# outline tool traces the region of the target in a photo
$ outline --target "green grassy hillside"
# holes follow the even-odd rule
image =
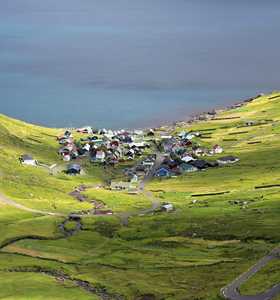
[[[280,145],[280,93],[273,93],[259,98],[241,107],[219,113],[214,120],[202,121],[191,124],[180,124],[174,129],[175,133],[184,130],[200,131],[204,134],[197,140],[204,146],[218,144],[226,150],[222,155],[235,155],[241,160],[236,164],[193,173],[174,178],[151,181],[146,189],[161,201],[173,203],[176,209],[173,213],[163,213],[132,215],[126,227],[121,220],[127,212],[136,212],[151,206],[151,197],[146,193],[138,195],[128,195],[103,189],[95,189],[94,185],[102,183],[111,175],[100,167],[91,165],[85,160],[81,162],[87,173],[82,176],[70,177],[58,172],[51,174],[47,167],[29,167],[20,165],[18,157],[25,153],[31,154],[44,165],[56,164],[59,171],[66,167],[57,154],[58,145],[55,138],[62,130],[43,128],[0,116],[0,194],[25,207],[42,212],[30,211],[0,201],[1,246],[0,257],[0,299],[104,299],[101,290],[105,290],[109,299],[141,299],[190,300],[199,299],[212,300],[220,299],[219,293],[220,289],[246,270],[269,251],[280,244],[280,207],[279,197],[280,183],[280,162],[278,156]],[[59,229],[59,224],[64,220],[63,216],[49,215],[48,213],[66,214],[92,208],[89,202],[79,202],[68,194],[81,183],[94,186],[85,193],[89,199],[103,201],[108,209],[112,209],[116,214],[112,216],[94,216],[82,218],[82,230],[66,238]],[[270,265],[246,283],[242,289],[243,293],[257,293],[280,281],[277,265]],[[80,280],[95,287],[98,291],[92,292],[76,283]],[[252,127],[245,124],[249,121],[253,121]],[[208,194],[227,192],[216,196]],[[212,156],[213,161],[220,156]],[[68,224],[70,229],[76,224]]]

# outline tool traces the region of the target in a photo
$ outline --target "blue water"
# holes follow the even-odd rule
[[[0,0],[0,112],[31,122],[51,126],[78,126],[87,124],[99,127],[144,127],[186,118],[194,113],[229,104],[261,92],[279,88],[280,84],[278,74],[280,67],[279,53],[280,43],[275,37],[278,33],[280,22],[280,3],[271,0],[269,5],[263,1],[237,0],[231,3],[219,0],[208,1],[190,0],[144,0],[140,1],[88,0],[79,1],[69,0],[50,0],[43,2],[35,0],[18,0],[8,1]]]

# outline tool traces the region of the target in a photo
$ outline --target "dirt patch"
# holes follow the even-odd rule
[[[36,251],[31,249],[27,249],[19,246],[13,245],[9,246],[8,246],[6,250],[11,251],[9,252],[13,252],[25,254],[29,256],[35,257],[39,257],[40,255],[40,253]]]

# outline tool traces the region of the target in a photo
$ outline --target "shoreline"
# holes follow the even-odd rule
[[[243,106],[247,103],[251,102],[260,97],[271,93],[276,92],[276,90],[269,93],[260,93],[255,96],[241,100],[234,100],[234,104],[229,104],[225,106],[221,105],[220,107],[215,107],[207,111],[200,111],[193,113],[188,116],[184,118],[180,118],[180,120],[160,121],[156,122],[159,124],[153,126],[145,125],[146,126],[125,127],[114,129],[107,127],[97,127],[83,124],[82,126],[68,127],[69,126],[62,127],[50,126],[34,122],[29,122],[24,119],[11,116],[7,114],[0,112],[0,115],[9,117],[9,118],[23,122],[27,124],[47,128],[57,130],[66,130],[64,129],[73,130],[89,126],[96,129],[100,129],[104,128],[115,131],[122,130],[132,131],[135,130],[143,130],[143,131],[151,129],[158,129],[163,128],[170,129],[180,125],[184,126],[193,124],[194,122],[212,119],[219,113]]]
[[[154,129],[165,128],[173,129],[178,126],[185,126],[190,125],[196,122],[209,120],[214,119],[215,116],[219,113],[229,111],[229,110],[241,107],[265,95],[264,93],[260,93],[255,96],[241,100],[230,105],[228,105],[224,107],[218,108],[216,107],[209,111],[199,112],[193,114],[188,117],[187,119],[183,120],[172,121],[160,124],[159,126],[155,127],[144,127],[138,129],[144,130],[148,130],[152,128]],[[276,91],[272,91],[271,93],[272,93]]]

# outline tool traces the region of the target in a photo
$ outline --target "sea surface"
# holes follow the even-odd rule
[[[0,0],[0,112],[26,121],[54,127],[91,125],[96,127],[125,128],[154,126],[164,123],[188,118],[192,114],[218,107],[222,107],[262,92],[266,92],[280,88],[280,62],[279,58],[280,42],[277,38],[280,26],[280,1],[239,0],[233,1],[211,0],[144,0],[140,1],[122,0],[82,0],[50,0],[46,1],[30,0]]]

